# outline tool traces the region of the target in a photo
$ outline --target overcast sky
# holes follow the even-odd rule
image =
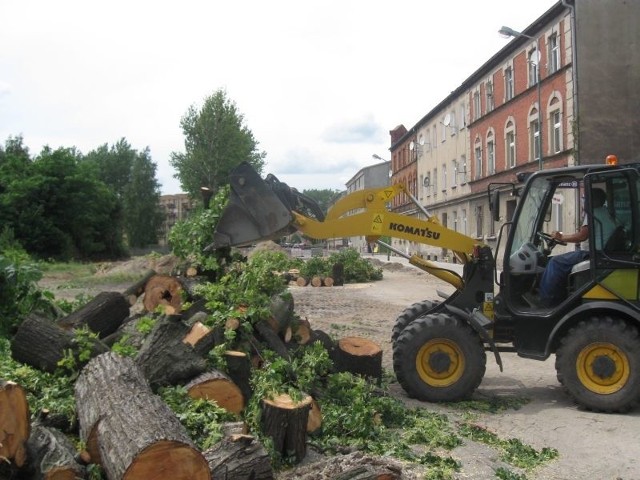
[[[180,120],[191,104],[197,107],[218,89],[224,89],[267,156],[266,171],[300,190],[315,188],[341,189],[360,168],[374,163],[373,154],[389,160],[389,131],[401,123],[410,128],[509,41],[496,33],[503,24],[521,31],[555,4],[556,0],[457,0],[441,1],[415,0],[232,0],[129,1],[0,0],[0,144],[10,136],[22,135],[33,156],[46,144],[53,148],[75,146],[85,154],[103,144],[113,144],[124,137],[137,151],[149,147],[164,194],[179,193],[180,187],[169,164],[170,152],[185,151]]]

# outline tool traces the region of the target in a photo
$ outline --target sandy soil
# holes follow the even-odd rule
[[[519,358],[514,354],[503,354],[504,372],[500,372],[492,357],[488,355],[486,375],[475,395],[479,398],[497,395],[531,399],[523,408],[496,414],[478,414],[475,421],[504,439],[515,438],[538,449],[549,447],[559,450],[559,458],[531,472],[525,472],[528,480],[600,479],[623,480],[640,479],[640,408],[624,415],[594,413],[578,409],[557,382],[553,357],[544,362]],[[383,267],[384,279],[377,282],[322,288],[291,286],[296,313],[310,321],[312,328],[323,330],[337,338],[354,335],[370,338],[383,346],[383,366],[391,372],[391,332],[397,316],[410,304],[421,300],[438,298],[437,290],[450,294],[452,287],[404,263],[379,257],[373,260]],[[485,445],[467,440],[450,454],[462,463],[462,469],[455,478],[464,479],[493,479],[497,468],[501,466],[513,471],[518,469],[500,462],[498,451]],[[454,421],[460,418],[461,412],[453,409],[409,399],[397,384],[391,384],[391,391],[410,406],[425,408],[445,413]],[[113,285],[109,288],[103,284],[86,288],[55,290],[56,295],[71,298],[81,290],[92,295],[105,290],[122,291],[131,284]],[[127,263],[115,266],[126,271],[138,270],[141,276],[149,266],[163,272],[162,265]],[[63,280],[46,278],[40,283],[51,288]]]

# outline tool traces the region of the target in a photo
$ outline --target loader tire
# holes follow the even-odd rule
[[[626,412],[640,403],[640,337],[637,327],[628,324],[620,319],[608,316],[594,317],[579,323],[568,332],[557,351],[555,364],[558,380],[578,404],[590,410],[604,412]]]
[[[409,324],[398,337],[393,352],[393,364],[396,376],[400,384],[410,397],[425,401],[436,402],[458,401],[469,397],[479,385],[484,375],[486,367],[486,356],[483,344],[477,333],[465,322],[451,315],[444,313],[433,313],[418,318]]]
[[[392,344],[395,345],[396,340],[402,332],[412,321],[438,307],[441,305],[439,301],[433,301],[426,300],[414,303],[405,309],[396,319],[392,332]]]

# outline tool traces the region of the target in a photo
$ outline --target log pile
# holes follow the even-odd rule
[[[325,332],[313,330],[309,320],[295,317],[292,295],[275,296],[271,303],[271,317],[248,325],[246,316],[234,315],[221,327],[205,326],[209,313],[205,303],[194,295],[197,276],[178,278],[150,271],[138,282],[124,292],[103,292],[82,308],[56,322],[32,314],[22,323],[11,343],[13,359],[48,372],[55,372],[61,359],[70,351],[79,359],[75,337],[80,329],[93,331],[88,358],[78,363],[82,370],[75,383],[77,432],[85,448],[81,455],[83,462],[100,464],[108,479],[129,480],[152,478],[193,479],[228,478],[264,479],[273,478],[269,457],[258,439],[246,432],[230,434],[216,446],[204,452],[198,450],[176,416],[156,393],[163,386],[183,386],[192,398],[211,401],[240,418],[254,394],[250,380],[253,369],[262,367],[267,349],[288,360],[302,347],[318,341],[327,349],[337,371],[348,371],[380,381],[382,369],[382,349],[366,339],[351,337],[335,342]],[[40,423],[31,424],[26,397],[18,384],[0,381],[0,437],[0,458],[9,461],[12,475],[18,471],[27,478],[84,478],[84,468],[76,459],[78,455],[60,431]],[[260,398],[262,434],[270,439],[277,453],[294,463],[305,459],[308,435],[322,428],[322,411],[313,395],[301,392],[296,398],[283,394]],[[225,353],[226,369],[212,369],[207,360],[210,350],[225,343],[225,329],[244,333]],[[110,347],[126,338],[138,350],[134,358],[127,358],[110,351]],[[153,318],[153,326],[147,334],[141,334],[141,321]],[[314,283],[330,286],[333,282],[326,277]],[[134,314],[134,304],[144,308],[144,314]],[[189,309],[182,309],[183,301],[190,301]]]

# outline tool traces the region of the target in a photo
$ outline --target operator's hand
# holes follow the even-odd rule
[[[563,233],[559,231],[552,231],[550,235],[554,240],[561,241],[563,240]]]

